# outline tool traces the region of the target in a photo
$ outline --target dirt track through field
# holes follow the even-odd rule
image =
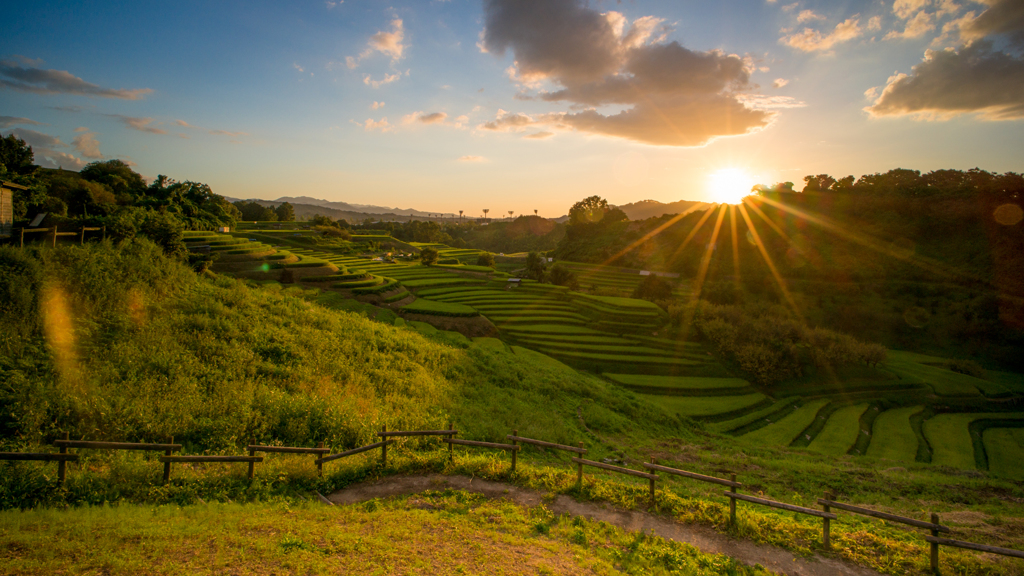
[[[780,548],[735,539],[706,527],[678,523],[666,518],[638,511],[632,511],[592,502],[579,502],[565,495],[559,495],[551,502],[544,502],[545,493],[502,483],[463,476],[417,475],[388,477],[378,481],[356,484],[330,494],[327,499],[336,504],[346,505],[383,497],[418,493],[427,490],[458,489],[482,494],[490,498],[503,498],[524,506],[537,506],[543,503],[554,513],[585,517],[610,523],[630,531],[653,532],[662,538],[689,543],[705,553],[724,554],[750,565],[758,564],[778,573],[799,576],[879,576],[878,572],[825,557],[802,558]]]

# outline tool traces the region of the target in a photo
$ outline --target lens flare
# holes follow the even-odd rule
[[[724,168],[710,174],[708,178],[708,192],[712,201],[727,204],[738,204],[745,197],[751,194],[751,190],[756,182],[746,171],[736,168]]]

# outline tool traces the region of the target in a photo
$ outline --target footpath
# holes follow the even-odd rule
[[[457,489],[481,494],[489,498],[504,499],[523,506],[534,507],[542,504],[556,514],[580,516],[609,523],[630,531],[652,533],[664,539],[688,543],[706,553],[723,554],[750,565],[758,564],[777,573],[795,576],[880,576],[879,571],[816,555],[808,558],[796,556],[783,549],[736,539],[707,527],[683,524],[644,512],[627,510],[596,502],[579,502],[567,495],[556,495],[552,501],[551,495],[498,482],[463,476],[413,475],[409,476],[392,476],[375,481],[355,484],[332,493],[326,498],[335,504],[344,505],[357,503],[377,498],[418,493],[428,490]]]

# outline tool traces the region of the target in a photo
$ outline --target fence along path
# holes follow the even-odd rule
[[[450,421],[447,430],[388,431],[385,425],[377,435],[382,441],[332,454],[320,441],[316,448],[257,445],[254,438],[246,448],[249,456],[213,455],[171,455],[182,448],[182,444],[166,443],[136,443],[69,440],[66,432],[64,439],[52,442],[60,453],[0,452],[0,460],[24,460],[55,461],[59,463],[58,485],[65,483],[65,462],[78,460],[80,455],[67,453],[68,448],[86,449],[164,451],[165,455],[158,459],[164,464],[164,483],[169,482],[171,462],[249,462],[249,480],[254,477],[254,464],[263,461],[263,457],[255,456],[256,452],[318,455],[314,462],[321,475],[323,463],[381,448],[381,467],[387,468],[387,448],[394,437],[443,436],[442,441],[448,444],[450,459],[454,457],[454,445],[505,450],[511,453],[510,472],[515,473],[518,452],[526,445],[565,451],[583,455],[588,453],[582,442],[576,447],[519,436],[517,430],[506,437],[512,444],[456,439],[458,432]],[[928,522],[837,501],[829,492],[816,502],[824,508],[819,510],[738,493],[742,485],[732,473],[729,480],[660,465],[654,459],[641,465],[651,472],[646,472],[572,456],[571,461],[577,465],[577,483],[583,483],[583,467],[587,466],[649,480],[651,507],[656,503],[655,482],[660,479],[658,472],[728,487],[729,491],[723,493],[730,503],[730,523],[736,524],[736,500],[818,517],[823,519],[823,547],[830,547],[830,521],[839,518],[831,509],[836,509],[929,530],[924,540],[930,544],[931,569],[934,574],[939,574],[939,546],[947,546],[1024,559],[1024,551],[939,537],[939,533],[951,533],[950,528],[940,524],[938,515],[933,512]]]

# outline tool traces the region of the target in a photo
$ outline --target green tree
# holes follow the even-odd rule
[[[32,149],[24,140],[17,138],[13,133],[6,137],[0,138],[0,163],[10,175],[29,175],[36,171],[37,167],[34,163],[34,154]]]
[[[277,221],[287,222],[295,221],[295,215],[293,206],[289,202],[285,202],[276,207],[275,211],[277,216]]]
[[[537,252],[529,252],[526,259],[526,277],[539,281],[543,281],[545,275],[546,263],[546,259]]]
[[[486,252],[481,252],[478,257],[477,262],[477,266],[495,267],[495,260],[493,254]]]
[[[633,297],[653,301],[659,301],[670,300],[673,296],[672,291],[672,287],[670,283],[657,275],[652,274],[645,277],[633,292]]]
[[[435,248],[430,247],[426,247],[421,250],[420,255],[421,262],[425,265],[429,266],[437,263],[439,254]]]
[[[12,134],[0,139],[0,181],[10,181],[29,188],[25,190],[15,189],[12,195],[14,218],[19,219],[25,218],[31,206],[39,209],[46,199],[45,189],[37,180],[35,175],[38,167],[34,163],[34,154],[32,149],[24,140],[17,138]]]
[[[548,274],[548,280],[553,284],[566,287],[572,290],[579,290],[579,282],[576,274],[560,263],[558,263],[551,268]]]
[[[584,199],[574,204],[569,211],[569,220],[570,224],[576,224],[597,222],[603,219],[608,209],[608,204],[606,200],[595,195]]]
[[[144,179],[126,163],[120,160],[114,159],[113,160],[93,162],[83,168],[79,173],[84,179],[106,185],[115,195],[119,203],[128,204],[145,195],[147,187]]]

